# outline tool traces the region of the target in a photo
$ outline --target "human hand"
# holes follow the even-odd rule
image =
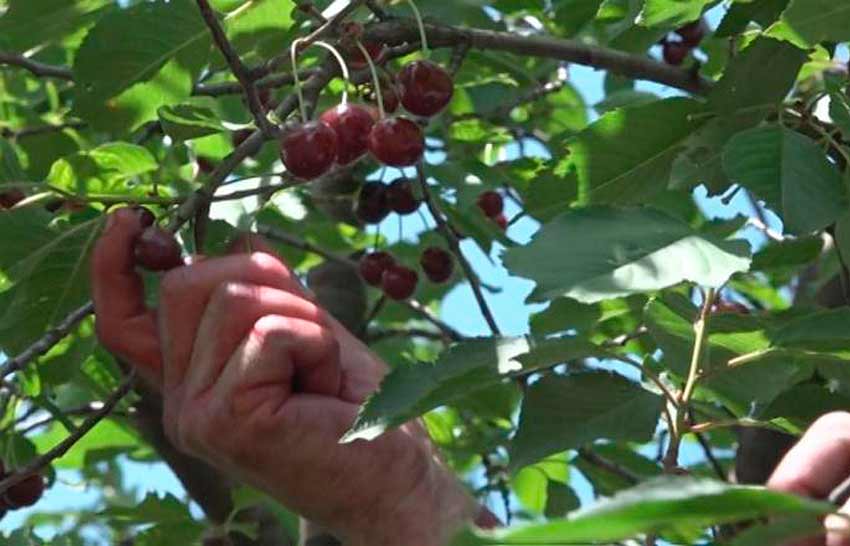
[[[124,208],[111,215],[108,225],[94,251],[92,273],[98,337],[107,349],[132,363],[147,380],[162,390],[165,405],[164,428],[176,446],[263,490],[293,510],[335,532],[347,544],[437,546],[476,511],[475,504],[440,461],[422,427],[414,421],[371,442],[339,443],[339,439],[355,419],[359,404],[376,389],[388,368],[373,353],[312,301],[290,269],[260,240],[251,240],[253,253],[238,252],[221,258],[202,259],[163,275],[157,309],[146,308],[142,281],[135,269],[132,244],[143,228],[137,212]]]
[[[769,480],[768,487],[778,490],[820,499],[824,499],[850,475],[850,412],[833,412],[820,417],[809,429],[802,438],[785,456]],[[793,542],[787,546],[850,546],[850,521],[839,515],[830,515],[825,519],[824,524],[827,531],[824,535]],[[844,514],[850,515],[850,501],[839,510]]]

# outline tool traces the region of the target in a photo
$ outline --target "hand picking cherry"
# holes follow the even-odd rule
[[[454,261],[452,256],[444,249],[437,247],[430,247],[425,250],[420,258],[420,264],[428,279],[435,283],[440,284],[446,282],[452,275],[454,268]]]
[[[401,90],[401,103],[410,112],[418,116],[430,117],[438,113],[446,107],[452,99],[454,88],[451,76],[440,66],[430,61],[422,60],[409,63],[403,67],[398,77]]]
[[[424,153],[425,145],[424,136],[419,126],[409,119],[402,117],[390,117],[379,121],[375,124],[369,135],[369,149],[373,156],[381,162],[389,166],[400,167],[412,166],[418,162]]]
[[[145,269],[157,272],[170,270],[183,265],[180,247],[174,235],[158,226],[154,225],[145,229],[135,242],[134,253],[136,264]]]
[[[363,156],[368,151],[368,135],[376,122],[369,110],[363,106],[348,104],[341,104],[326,111],[320,116],[320,120],[332,128],[336,134],[337,141],[336,145],[337,161],[340,165],[348,165]]]
[[[386,296],[397,301],[402,301],[411,297],[415,291],[418,283],[418,275],[414,270],[398,264],[394,264],[383,273],[382,280],[382,287]]]
[[[384,272],[395,265],[395,260],[390,253],[381,251],[377,251],[368,254],[362,257],[359,263],[359,271],[365,282],[370,285],[377,287],[381,286]]]
[[[315,179],[328,171],[333,165],[337,157],[337,135],[333,128],[321,121],[311,121],[290,129],[284,133],[280,141],[281,157],[283,162],[289,172],[296,177],[306,180]]]
[[[384,220],[390,212],[387,199],[386,187],[382,182],[372,181],[364,184],[360,191],[355,209],[355,213],[359,219],[368,224],[377,224]]]
[[[410,181],[404,178],[400,178],[390,183],[386,190],[388,205],[390,209],[398,214],[404,215],[411,214],[417,211],[420,205],[413,192],[413,187]]]

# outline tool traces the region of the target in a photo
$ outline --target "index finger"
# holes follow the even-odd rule
[[[94,248],[91,266],[92,291],[96,318],[96,329],[99,340],[108,350],[136,366],[150,380],[159,383],[161,370],[161,353],[154,311],[145,306],[143,281],[135,269],[134,242],[144,228],[140,213],[130,208],[122,208],[109,215],[107,226]]]

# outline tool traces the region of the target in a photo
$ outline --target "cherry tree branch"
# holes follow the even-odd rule
[[[88,302],[71,312],[63,321],[47,332],[43,336],[17,355],[6,361],[0,368],[0,378],[4,378],[21,369],[31,361],[47,353],[57,344],[68,335],[88,316],[94,312],[93,302]]]
[[[207,0],[195,0],[218,48],[224,57],[228,65],[244,90],[249,109],[252,113],[258,128],[266,134],[272,134],[272,128],[266,115],[265,109],[260,100],[255,84],[246,67],[228,39],[223,29],[215,15],[212,8]]]
[[[43,454],[0,481],[0,497],[12,486],[37,473],[65,454],[102,420],[111,414],[118,404],[129,392],[135,380],[135,375],[131,374],[113,394],[104,402],[102,407],[83,421],[77,429],[61,442]]]
[[[608,472],[616,475],[625,480],[629,484],[634,485],[640,482],[640,478],[628,469],[609,460],[586,448],[580,448],[577,452],[578,457],[593,465],[598,467]]]
[[[459,241],[453,229],[449,224],[433,197],[421,162],[417,166],[418,179],[427,208],[437,224],[437,228],[448,244],[462,268],[472,289],[475,298],[483,316],[494,336],[501,336],[501,332],[489,307],[484,297],[479,280],[473,268],[462,252]]]
[[[54,78],[65,80],[73,80],[73,73],[70,68],[42,63],[31,59],[23,55],[8,52],[0,51],[0,65],[5,65],[18,67],[27,70],[37,77]]]

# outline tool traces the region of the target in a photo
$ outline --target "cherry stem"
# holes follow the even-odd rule
[[[430,51],[424,23],[420,12],[414,1],[415,0],[405,0],[413,12],[415,18],[420,32],[422,51],[426,57],[429,55]]]
[[[340,67],[345,83],[342,94],[341,104],[344,106],[348,103],[348,98],[349,94],[348,91],[351,81],[349,68],[340,52],[330,44],[322,41],[317,41],[312,44],[314,45],[322,47],[330,52],[336,59]]]
[[[356,39],[355,43],[363,55],[369,67],[372,78],[378,105],[379,115],[379,119],[384,119],[386,116],[381,89],[380,81],[376,67],[368,51],[360,41]]]
[[[302,85],[297,67],[297,59],[299,44],[305,40],[299,38],[293,41],[290,48],[290,52],[293,75],[293,85],[296,91],[302,120],[302,123],[307,123],[308,119],[308,112],[305,103]]]

